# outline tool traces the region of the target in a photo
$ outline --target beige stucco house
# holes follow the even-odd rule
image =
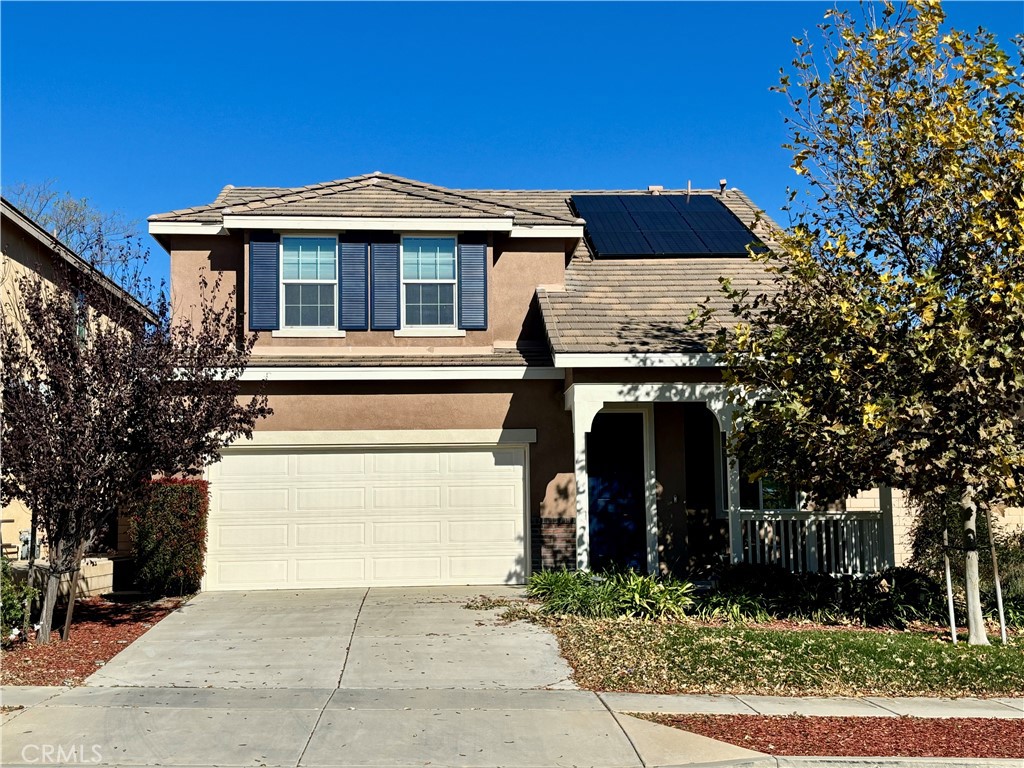
[[[733,417],[715,357],[706,353],[685,322],[692,307],[717,292],[720,275],[753,287],[763,275],[746,255],[746,244],[765,239],[754,204],[737,189],[692,190],[540,191],[450,189],[379,173],[296,188],[225,187],[212,203],[151,216],[150,232],[170,253],[173,303],[181,314],[197,303],[200,273],[207,272],[234,286],[246,329],[260,332],[245,387],[265,390],[275,414],[259,424],[252,440],[231,447],[208,473],[211,491],[206,590],[269,588],[518,583],[537,568],[630,566],[697,577],[725,560],[768,561],[835,572],[859,572],[883,566],[901,557],[899,508],[888,491],[854,501],[844,512],[810,514],[783,488],[746,483],[722,447]]]
[[[19,285],[23,278],[40,279],[54,291],[78,292],[85,281],[99,285],[135,310],[150,316],[149,311],[101,272],[6,199],[0,199],[0,307],[8,328],[18,329],[21,325],[18,308]],[[31,525],[31,514],[24,504],[17,500],[3,508],[0,514],[0,542],[3,556],[13,560],[24,560],[28,554],[27,538]],[[79,594],[91,594],[110,590],[113,565],[104,557],[93,557],[86,564]],[[126,550],[127,544],[122,531],[111,530],[109,538],[98,545],[96,555],[104,555]],[[41,551],[45,558],[45,544],[40,537]]]

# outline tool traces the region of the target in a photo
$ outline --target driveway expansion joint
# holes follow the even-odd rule
[[[347,666],[359,620],[371,588],[367,588],[364,593],[357,610],[343,660],[341,669],[338,678],[337,688],[341,688],[343,679]]]

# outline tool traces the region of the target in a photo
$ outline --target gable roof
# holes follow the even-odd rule
[[[109,277],[54,235],[48,232],[34,220],[5,198],[0,197],[0,212],[4,218],[20,229],[26,236],[30,237],[70,268],[96,284],[141,314],[148,322],[155,323],[157,319],[153,311]]]
[[[150,222],[164,221],[220,223],[225,213],[233,215],[298,215],[344,217],[406,217],[485,218],[506,219],[514,216],[517,223],[533,225],[576,224],[576,218],[566,205],[535,207],[524,200],[508,199],[498,201],[481,191],[453,190],[388,174],[375,173],[295,188],[246,187],[226,187],[212,203],[150,216]]]

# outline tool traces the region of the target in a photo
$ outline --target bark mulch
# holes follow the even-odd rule
[[[184,602],[184,598],[165,598],[154,601],[117,602],[100,598],[87,598],[76,603],[70,640],[62,642],[57,631],[53,631],[51,644],[39,646],[28,639],[0,652],[0,685],[79,686],[87,677]],[[63,610],[58,610],[53,623],[63,626]]]
[[[786,756],[994,758],[1024,758],[1024,720],[975,718],[848,717],[736,715],[639,715],[646,719],[761,752]]]

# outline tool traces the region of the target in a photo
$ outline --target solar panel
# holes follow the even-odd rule
[[[587,214],[584,210],[592,213],[609,212],[623,212],[625,209],[619,200],[620,196],[614,195],[575,195],[571,198],[580,216],[586,218]]]
[[[671,255],[678,256],[707,255],[711,253],[703,240],[691,231],[653,231],[645,234],[655,255]]]
[[[756,238],[747,231],[741,233],[730,230],[705,230],[697,233],[709,250],[709,252],[724,255],[743,255],[747,253],[746,245],[756,243]]]
[[[599,256],[649,256],[655,254],[647,240],[637,229],[624,231],[606,230],[590,231],[590,238]]]
[[[641,231],[694,231],[681,218],[677,211],[666,212],[633,213],[632,218]]]
[[[597,256],[647,256],[744,255],[748,244],[757,243],[756,237],[718,198],[705,194],[688,195],[672,194],[650,195],[634,194],[630,195],[573,195],[572,201],[577,213],[586,220],[587,233]]]
[[[633,217],[628,213],[620,209],[619,211],[594,213],[585,217],[589,231],[610,230],[614,230],[621,231],[638,229],[636,223]]]
[[[654,195],[619,195],[618,198],[625,209],[631,213],[656,213],[677,214],[677,210],[668,198],[670,196]]]

